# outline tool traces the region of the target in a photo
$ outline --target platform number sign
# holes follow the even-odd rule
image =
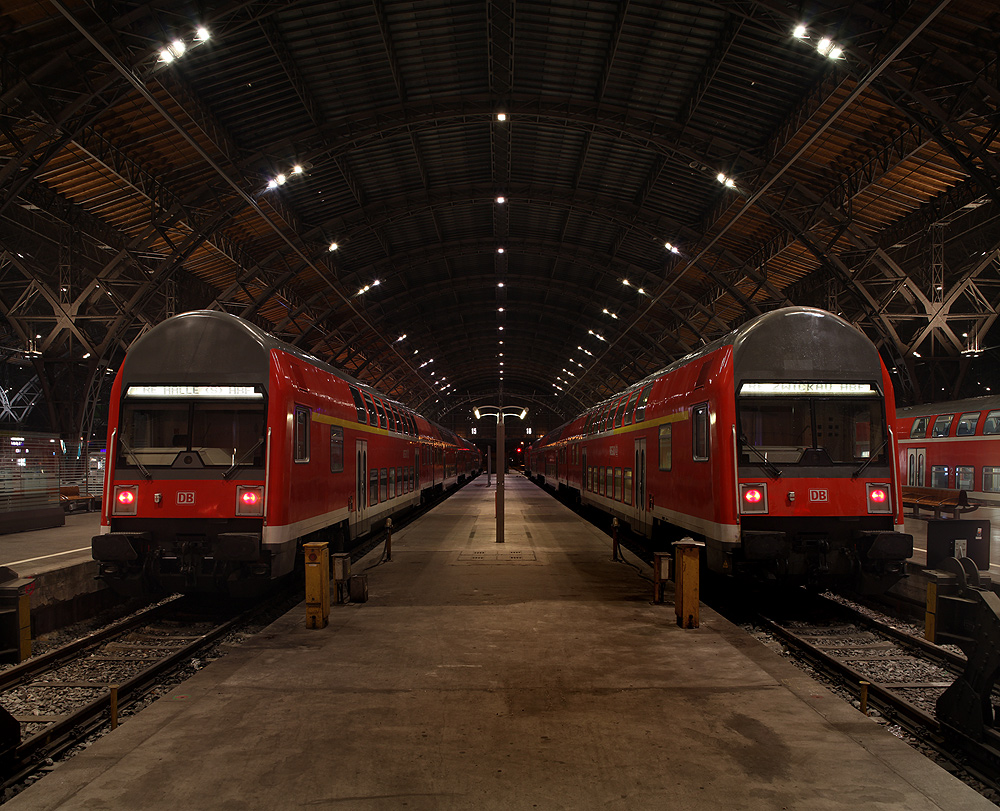
[[[814,488],[809,490],[809,498],[810,502],[828,502],[829,500],[828,490],[824,489],[816,489]]]
[[[177,505],[191,505],[195,504],[195,491],[177,491]]]

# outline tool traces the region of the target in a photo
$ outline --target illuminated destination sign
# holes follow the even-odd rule
[[[873,395],[878,393],[870,384],[860,383],[812,382],[798,382],[762,383],[744,383],[740,391],[741,395],[801,395],[805,394],[822,395]]]
[[[133,385],[128,388],[126,396],[131,397],[158,398],[197,398],[220,399],[263,399],[262,393],[255,391],[253,387],[239,386],[153,386]]]

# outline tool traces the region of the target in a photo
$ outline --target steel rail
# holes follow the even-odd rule
[[[34,656],[0,673],[0,691],[8,690],[42,674],[59,667],[74,658],[82,651],[107,641],[117,635],[150,621],[182,598],[177,595],[167,600],[146,608],[137,613],[46,653]]]
[[[995,791],[1000,790],[1000,777],[986,772],[967,759],[970,755],[978,763],[991,763],[989,747],[971,739],[962,740],[963,751],[957,752],[949,744],[947,733],[936,718],[895,693],[889,688],[871,679],[777,622],[759,615],[759,620],[769,631],[812,661],[823,672],[837,681],[853,695],[860,696],[862,681],[866,682],[870,702],[885,716],[890,718],[959,769],[964,770]]]

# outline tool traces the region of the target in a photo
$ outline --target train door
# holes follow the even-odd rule
[[[649,516],[647,500],[646,477],[646,438],[635,439],[634,448],[634,497],[633,530],[644,535],[649,535]]]
[[[907,486],[915,486],[920,487],[925,486],[925,479],[926,449],[922,448],[912,448],[907,450]]]
[[[581,483],[580,492],[585,494],[588,488],[587,467],[587,447],[583,445],[581,455]]]
[[[356,440],[356,490],[354,500],[355,509],[352,515],[352,535],[356,537],[369,531],[371,522],[368,499],[368,479],[367,440]]]

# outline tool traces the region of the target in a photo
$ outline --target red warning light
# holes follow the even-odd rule
[[[746,490],[744,493],[744,498],[747,503],[756,504],[762,500],[762,494],[760,490],[751,488]]]
[[[241,497],[244,504],[248,506],[253,506],[259,503],[260,499],[260,495],[257,491],[251,490],[245,490]]]
[[[125,505],[131,505],[135,500],[135,493],[130,490],[121,490],[118,494],[117,498],[120,504]]]
[[[887,494],[885,490],[881,489],[875,489],[870,492],[870,497],[872,501],[879,504],[884,503],[887,499]]]

